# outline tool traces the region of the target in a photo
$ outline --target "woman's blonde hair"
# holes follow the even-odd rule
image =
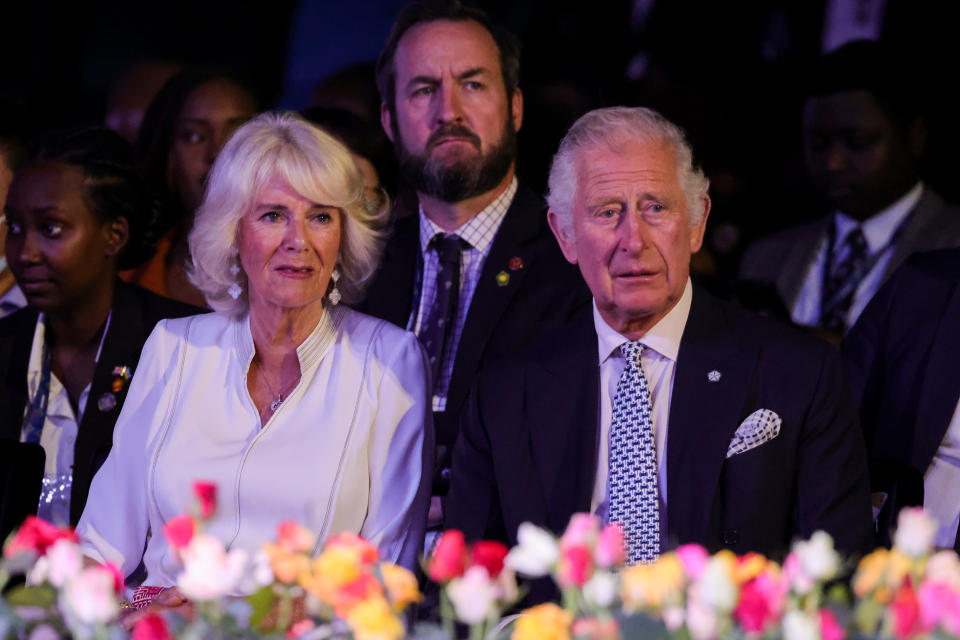
[[[244,314],[248,307],[247,279],[242,269],[234,277],[231,268],[239,265],[238,228],[240,219],[252,209],[261,190],[274,177],[284,180],[301,196],[314,202],[336,206],[343,211],[338,261],[341,277],[336,285],[346,303],[357,302],[378,264],[383,244],[382,227],[390,204],[367,197],[359,172],[349,151],[333,137],[291,112],[262,113],[235,131],[218,156],[210,172],[203,202],[197,211],[189,240],[192,263],[188,272],[190,280],[204,295],[209,305],[216,311],[235,316]],[[228,292],[235,282],[243,292],[235,300]]]

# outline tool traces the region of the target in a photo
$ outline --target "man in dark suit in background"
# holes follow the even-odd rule
[[[515,178],[516,132],[522,123],[522,96],[518,87],[519,61],[516,40],[489,22],[483,12],[454,3],[409,5],[400,14],[377,65],[377,78],[382,97],[382,125],[394,144],[404,178],[417,190],[419,214],[398,220],[362,310],[417,332],[433,366],[433,403],[438,449],[430,523],[440,525],[440,496],[445,495],[450,462],[449,451],[457,435],[460,409],[481,365],[492,358],[509,353],[545,329],[563,322],[589,298],[578,273],[565,262],[547,227],[544,202]]]
[[[957,548],[960,513],[960,380],[956,367],[960,360],[960,249],[948,249],[918,255],[910,259],[877,294],[843,342],[843,351],[866,438],[880,541],[888,545],[898,511],[905,506],[925,506],[938,521],[936,546]]]
[[[950,205],[920,180],[919,169],[926,138],[923,103],[911,89],[916,80],[900,52],[890,52],[877,42],[859,41],[844,46],[824,57],[812,85],[803,115],[803,135],[807,168],[814,187],[832,212],[811,223],[766,237],[748,250],[741,265],[741,278],[772,285],[796,323],[828,330],[839,338],[853,323],[884,281],[914,252],[960,245],[960,208]]]
[[[445,525],[463,530],[469,539],[492,536],[515,544],[518,525],[526,520],[560,533],[574,512],[592,512],[624,526],[631,562],[650,561],[666,548],[694,541],[712,550],[755,551],[782,557],[792,539],[826,529],[843,551],[864,551],[871,542],[866,454],[838,355],[825,343],[776,322],[748,314],[690,284],[690,256],[700,248],[710,206],[705,175],[695,167],[683,132],[650,109],[613,108],[592,111],[576,122],[561,143],[550,174],[549,221],[567,259],[578,264],[595,302],[567,325],[544,336],[528,350],[483,372],[468,403],[456,448]]]

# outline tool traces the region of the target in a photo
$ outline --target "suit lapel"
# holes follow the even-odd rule
[[[129,387],[129,379],[124,380],[119,392],[113,389],[114,380],[120,377],[113,374],[114,368],[126,366],[132,374],[137,365],[142,345],[151,327],[146,327],[136,298],[128,286],[118,282],[115,290],[109,326],[94,373],[85,409],[79,426],[74,456],[74,499],[79,489],[85,496],[95,470],[103,461],[112,445],[113,429]],[[71,499],[71,522],[76,523],[80,516],[83,500]],[[101,400],[113,395],[114,405],[106,410],[101,407]],[[105,401],[103,407],[109,406]]]
[[[596,334],[591,312],[580,314],[556,335],[563,336],[563,345],[546,356],[546,360],[531,367],[526,377],[527,405],[524,409],[524,423],[531,425],[530,442],[533,461],[542,484],[549,525],[552,530],[562,533],[573,513],[589,511],[596,471],[600,384]]]
[[[894,252],[887,264],[883,276],[883,281],[890,277],[895,270],[912,254],[925,248],[932,248],[931,239],[936,238],[941,229],[937,226],[936,214],[943,207],[943,202],[938,195],[926,187],[922,196],[909,215],[904,227],[896,241]]]
[[[533,213],[543,207],[534,193],[520,186],[496,235],[479,277],[458,346],[447,396],[447,411],[457,412],[465,400],[490,337],[504,312],[519,290],[526,274],[530,269],[535,256],[524,248],[528,241],[538,236],[540,224]],[[510,269],[510,260],[516,257],[522,261],[522,268]]]
[[[954,285],[931,347],[929,359],[925,372],[914,429],[913,460],[914,468],[922,472],[927,469],[948,428],[960,394],[960,378],[955,370],[960,358],[960,289]]]
[[[787,252],[779,266],[776,287],[788,311],[792,312],[807,276],[827,233],[828,226],[832,223],[833,217],[828,215],[825,219],[804,227],[800,236]]]
[[[388,321],[402,328],[406,328],[415,302],[413,298],[413,286],[416,279],[416,270],[420,251],[419,236],[419,215],[411,215],[399,220],[385,250],[383,260],[365,301],[361,308],[365,312]]]
[[[667,495],[669,536],[680,543],[707,539],[707,528],[728,445],[740,421],[756,357],[755,349],[739,339],[733,323],[729,322],[718,302],[702,289],[695,288],[691,311],[681,342],[673,387],[667,439]],[[720,379],[712,383],[708,378],[708,372],[720,372]]]
[[[19,441],[22,427],[28,392],[26,379],[29,360],[38,314],[29,308],[15,313],[13,317],[8,319],[10,330],[0,341],[0,362],[4,372],[0,388],[0,438]]]

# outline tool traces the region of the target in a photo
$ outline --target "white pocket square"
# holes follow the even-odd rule
[[[728,447],[727,458],[740,454],[763,444],[779,436],[782,421],[778,414],[768,409],[759,409],[748,416],[739,426]]]

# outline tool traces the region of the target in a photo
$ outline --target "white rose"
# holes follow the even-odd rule
[[[937,522],[925,511],[919,507],[902,509],[899,514],[897,526],[894,537],[894,546],[905,554],[915,558],[925,556],[932,550],[937,529]]]
[[[955,552],[951,550],[946,550],[935,553],[926,561],[925,572],[926,579],[930,581],[946,583],[955,589],[960,591],[960,560]]]
[[[86,568],[68,581],[60,593],[60,603],[67,614],[68,622],[75,622],[89,626],[109,622],[119,613],[119,605],[115,587],[115,579],[113,573],[104,567],[95,566]]]
[[[199,601],[209,601],[236,594],[243,579],[249,555],[243,550],[237,549],[226,552],[222,543],[211,535],[199,534],[194,536],[181,553],[184,569],[178,578],[177,585],[188,599]]]
[[[816,580],[828,580],[834,578],[840,570],[841,564],[841,559],[834,547],[832,538],[825,531],[816,531],[808,541],[797,542],[794,546],[794,551],[799,559],[804,573]]]
[[[661,617],[666,627],[669,631],[674,632],[680,629],[684,622],[684,611],[681,607],[675,606],[665,606],[661,612]]]
[[[719,621],[715,611],[710,607],[699,601],[688,601],[686,621],[688,630],[693,640],[713,640],[717,636],[719,629]]]
[[[618,586],[618,581],[615,575],[606,571],[598,571],[583,585],[583,594],[588,603],[595,607],[606,609],[612,605],[617,594]]]
[[[732,610],[736,604],[738,591],[730,573],[728,563],[718,558],[713,556],[708,562],[697,583],[696,594],[700,601],[716,610],[726,612]]]
[[[809,616],[800,611],[789,611],[784,615],[782,624],[784,640],[820,640],[820,636],[818,624]]]
[[[66,539],[60,539],[49,547],[45,556],[49,564],[47,580],[54,586],[59,588],[70,579],[79,574],[83,567],[83,557],[79,545]]]
[[[540,577],[549,573],[557,561],[559,552],[556,540],[550,533],[529,523],[522,523],[518,529],[518,545],[509,551],[505,559],[506,566],[521,574],[531,577]]]
[[[486,568],[479,566],[474,566],[467,570],[462,577],[451,580],[447,587],[447,593],[453,605],[458,619],[462,622],[469,625],[478,624],[484,621],[494,613],[493,606],[497,597],[498,587],[491,581]]]

